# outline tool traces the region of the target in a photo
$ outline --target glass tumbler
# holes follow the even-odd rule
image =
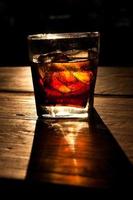
[[[99,32],[77,32],[73,33],[53,33],[41,34],[29,35],[28,39],[29,57],[31,65],[32,78],[33,82],[35,98],[37,114],[39,117],[54,118],[86,118],[90,114],[90,110],[93,108],[94,96],[94,92],[97,74],[97,70],[99,54],[100,35]]]

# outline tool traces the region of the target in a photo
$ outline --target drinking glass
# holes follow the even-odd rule
[[[99,54],[99,50],[100,36],[99,32],[77,32],[73,33],[55,33],[39,34],[29,35],[28,39],[29,57],[31,65],[32,78],[33,82],[35,98],[37,114],[39,117],[54,118],[87,118],[90,111],[93,107],[94,97],[94,92],[97,74],[97,70]]]

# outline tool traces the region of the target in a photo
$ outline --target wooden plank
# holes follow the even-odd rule
[[[98,70],[98,76],[96,84],[96,88],[95,92],[96,94],[115,95],[133,95],[133,68],[131,67],[99,67]]]
[[[15,118],[32,119],[36,119],[36,114],[35,99],[33,93],[16,93],[6,92],[2,93],[1,91],[0,96],[0,117],[5,118]]]
[[[126,153],[128,157],[132,162],[133,164],[133,98],[119,98],[121,97],[116,98],[110,97],[111,98],[100,97],[99,98],[95,98],[95,107],[98,112],[103,120],[110,130],[111,132],[122,148]]]
[[[36,121],[34,120],[13,119],[12,119],[0,118],[0,178],[10,178],[21,179],[25,179],[26,174],[29,160],[31,151],[34,134],[35,126]]]
[[[38,120],[36,127],[34,140],[31,157],[27,174],[27,179],[31,181],[38,181],[58,184],[73,185],[86,187],[93,188],[117,188],[121,187],[126,186],[129,176],[128,172],[131,173],[132,167],[112,136],[108,130],[99,117],[95,115],[91,121],[87,121],[71,120],[61,120],[61,119],[50,121],[52,120]]]
[[[95,97],[95,101],[94,104],[96,109],[102,118],[105,123],[108,127],[124,151],[131,161],[133,164],[133,139],[132,135],[133,131],[133,125],[132,127],[133,121],[133,102],[132,98],[117,98],[107,97],[109,98],[101,97]],[[4,118],[7,119],[33,119],[33,120],[37,118],[36,114],[34,97],[32,93],[31,94],[25,93],[9,93],[5,92],[7,93],[0,93],[0,120]],[[3,131],[2,123],[1,122],[0,132]],[[18,128],[19,130],[19,125]]]
[[[33,91],[33,87],[32,83],[31,72],[30,67],[0,67],[0,90],[13,91]]]
[[[66,123],[57,121],[43,122],[43,124],[36,124],[36,116],[35,103],[33,93],[32,82],[30,72],[30,68],[26,67],[17,68],[15,67],[10,71],[11,68],[5,67],[7,68],[0,68],[0,178],[17,179],[37,180],[51,183],[93,187],[107,187],[113,184],[115,179],[117,185],[118,184],[128,183],[128,179],[125,180],[125,174],[131,166],[127,158],[133,163],[133,137],[132,139],[133,127],[132,125],[133,121],[133,103],[132,98],[111,97],[110,95],[132,95],[133,91],[133,77],[132,68],[120,70],[111,68],[107,69],[101,68],[98,72],[98,77],[102,76],[98,80],[96,88],[97,94],[103,94],[109,97],[95,97],[95,106],[98,112],[111,131],[112,135],[108,131],[101,121],[97,123],[92,122],[95,126],[84,121],[67,121]],[[123,151],[122,151],[112,136],[113,135],[123,150]],[[35,133],[33,148],[32,145],[34,134]],[[29,163],[31,148],[32,150],[31,158]],[[119,88],[115,87],[118,83]],[[126,152],[126,156],[122,152]],[[114,83],[111,85],[111,81]]]
[[[133,68],[131,67],[99,67],[98,70],[98,77],[97,79],[95,93],[97,94],[112,95],[110,94],[117,95],[133,95]],[[1,67],[0,70],[0,90],[19,91],[29,91],[33,92],[32,78],[31,75],[30,67],[26,66],[28,67]]]
[[[53,123],[45,121],[43,124],[37,123],[34,130],[35,121],[18,119],[4,119],[0,118],[1,123],[0,127],[3,127],[3,141],[0,140],[0,147],[4,140],[6,142],[0,150],[4,153],[0,158],[0,194],[11,198],[12,197],[18,199],[19,195],[23,196],[36,197],[41,199],[44,196],[53,197],[53,194],[62,198],[62,195],[68,196],[68,199],[73,193],[75,198],[80,195],[85,196],[99,197],[99,195],[106,197],[111,194],[116,195],[116,193],[123,196],[123,192],[130,197],[129,190],[132,195],[132,177],[130,174],[132,167],[119,147],[105,127],[99,123],[94,124],[98,126],[92,126],[85,121],[75,122],[66,120],[65,127],[64,122],[54,121]],[[32,135],[35,132],[34,142]],[[14,146],[10,147],[11,143]]]

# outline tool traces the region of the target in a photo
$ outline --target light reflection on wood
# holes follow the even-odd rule
[[[107,187],[115,182],[116,176],[120,176],[118,168],[121,167],[121,171],[127,171],[128,163],[127,159],[108,130],[102,122],[96,119],[92,119],[95,121],[89,121],[69,120],[65,119],[51,120],[41,120],[41,119],[37,121],[34,140],[31,157],[27,174],[27,180],[41,181],[61,184],[82,186],[99,187]],[[123,162],[127,163],[122,167]]]

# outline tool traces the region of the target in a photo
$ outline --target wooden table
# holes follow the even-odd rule
[[[74,192],[85,191],[90,194],[93,190],[93,195],[100,191],[110,191],[127,186],[130,188],[131,184],[133,158],[133,68],[129,67],[99,67],[95,91],[95,99],[94,103],[95,109],[92,119],[87,121],[81,120],[37,120],[32,82],[30,67],[1,67],[0,70],[0,190],[4,192],[8,190],[11,193],[19,190],[37,192],[58,192],[62,191],[69,192]]]

